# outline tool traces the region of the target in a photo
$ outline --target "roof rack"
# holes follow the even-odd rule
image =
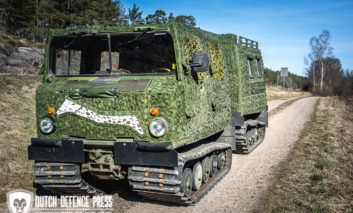
[[[258,42],[252,40],[239,36],[239,40],[238,43],[242,46],[250,48],[258,49]]]

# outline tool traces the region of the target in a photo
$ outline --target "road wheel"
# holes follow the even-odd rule
[[[193,178],[192,186],[193,190],[197,191],[201,186],[202,182],[202,178],[203,174],[202,170],[202,166],[200,162],[198,162],[194,164],[193,169],[193,175],[192,180]]]
[[[215,175],[217,171],[217,165],[218,165],[217,161],[217,157],[216,155],[212,155],[210,160],[211,162],[211,171],[210,175],[211,177]]]
[[[222,152],[218,154],[217,157],[217,167],[219,170],[224,167],[226,159],[226,157],[225,152]]]
[[[181,185],[181,189],[182,191],[186,196],[190,196],[192,193],[192,181],[193,183],[192,176],[192,172],[190,168],[185,168],[183,172]]]
[[[203,173],[202,177],[203,183],[207,182],[210,176],[211,170],[211,164],[210,157],[205,157],[202,161],[202,169]]]

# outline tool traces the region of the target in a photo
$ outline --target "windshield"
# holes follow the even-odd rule
[[[53,38],[51,42],[51,61],[50,66],[53,73],[57,76],[99,75],[109,75],[110,72],[114,75],[167,74],[174,72],[175,67],[175,57],[172,38],[168,32],[146,32],[130,33],[91,35],[78,35]]]

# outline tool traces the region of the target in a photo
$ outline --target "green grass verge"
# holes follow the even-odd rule
[[[307,123],[299,139],[294,146],[288,157],[277,169],[271,181],[272,183],[268,190],[262,196],[261,201],[255,209],[254,212],[353,212],[353,206],[353,130],[353,104],[333,97],[323,98],[315,105],[315,112]]]
[[[42,79],[38,76],[0,75],[0,148],[0,202],[6,202],[6,192],[16,189],[24,189],[33,190],[32,161],[27,160],[27,147],[30,143],[30,138],[36,136],[35,109],[35,89],[40,83]]]

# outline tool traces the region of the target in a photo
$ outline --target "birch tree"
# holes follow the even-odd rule
[[[314,63],[314,72],[316,65],[315,67],[315,63],[319,63],[320,71],[320,91],[322,91],[323,87],[323,81],[327,66],[329,62],[328,60],[323,60],[325,59],[332,56],[332,52],[333,48],[330,45],[330,41],[331,37],[329,31],[327,30],[323,30],[323,32],[317,37],[313,36],[310,40],[310,44],[312,51],[312,55]],[[315,71],[313,74],[314,74],[315,77]]]

